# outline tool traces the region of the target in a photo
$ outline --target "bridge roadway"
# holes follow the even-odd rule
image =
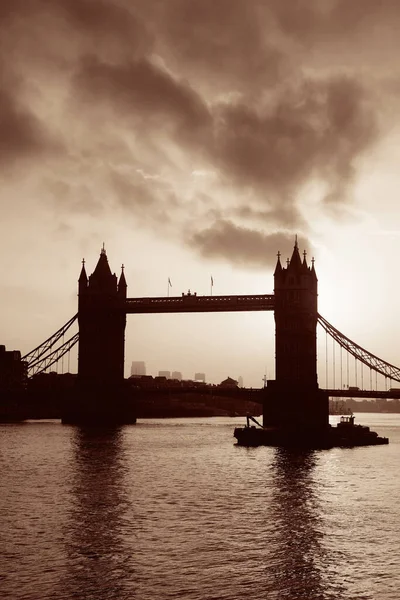
[[[337,389],[327,389],[323,391],[326,391],[330,397],[364,398],[367,399],[369,398],[400,399],[400,389],[396,390],[387,390],[383,391],[379,390],[371,390]]]
[[[263,403],[266,388],[246,388],[215,386],[210,385],[190,386],[169,385],[165,386],[150,385],[145,387],[137,386],[132,388],[140,395],[160,395],[188,393],[229,397],[246,400],[258,403]],[[364,398],[364,399],[373,398],[400,399],[400,390],[393,390],[377,391],[371,390],[326,389],[324,390],[331,397]]]
[[[274,310],[274,294],[259,295],[199,296],[195,294],[182,294],[182,296],[174,297],[160,297],[126,298],[125,308],[126,314],[160,313],[217,312],[252,311],[270,311]]]

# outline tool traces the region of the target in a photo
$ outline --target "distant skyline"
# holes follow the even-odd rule
[[[202,380],[208,383],[210,383],[207,378],[207,373],[196,371],[192,374],[183,372],[174,367],[175,368],[159,368],[159,366],[149,372],[146,365],[146,361],[135,360],[130,362],[131,366],[131,376],[140,376],[145,375],[154,377],[159,376],[165,376],[168,378],[182,380]],[[241,387],[243,384],[243,377],[239,375],[237,379],[241,381]],[[128,356],[126,359],[129,362]]]
[[[399,169],[400,152],[398,48],[400,4],[391,0],[299,0],[245,0],[51,0],[2,0],[0,7],[0,126],[0,206],[0,292],[1,298],[0,343],[25,353],[48,337],[77,311],[77,282],[83,257],[89,274],[94,270],[103,241],[113,273],[124,263],[129,296],[179,295],[187,290],[208,295],[213,276],[213,294],[271,293],[277,251],[289,258],[296,233],[301,251],[316,259],[320,313],[346,335],[387,361],[400,366],[398,303],[400,250]],[[210,382],[241,374],[247,386],[261,386],[263,375],[274,376],[274,325],[272,314],[140,315],[127,317],[125,376],[129,376],[132,357],[141,356],[152,373],[166,364],[188,373],[204,369]],[[319,383],[324,384],[323,365]]]

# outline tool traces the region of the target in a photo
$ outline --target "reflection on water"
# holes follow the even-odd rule
[[[272,464],[273,490],[271,510],[270,514],[274,523],[273,539],[274,549],[272,562],[268,567],[268,591],[279,590],[279,598],[291,600],[326,600],[340,597],[343,590],[327,591],[337,587],[333,581],[327,586],[325,566],[327,559],[323,543],[323,524],[321,518],[321,508],[313,475],[319,455],[312,451],[298,451],[287,449],[276,449],[275,458]]]
[[[199,600],[249,598],[253,600],[398,600],[399,581],[400,504],[396,501],[400,492],[400,419],[387,421],[391,444],[383,447],[301,453],[264,447],[247,449],[234,446],[231,419],[149,421],[133,427],[102,431],[63,426],[57,423],[0,426],[0,535],[0,598],[11,600]],[[363,421],[374,429],[374,421]]]
[[[124,464],[120,429],[103,430],[86,428],[76,428],[74,440],[74,478],[71,491],[72,496],[71,511],[65,527],[65,539],[69,566],[66,579],[62,584],[68,598],[125,598],[123,587],[130,554],[124,543],[128,525],[124,519],[127,501],[124,491]],[[132,572],[128,576],[132,584]]]

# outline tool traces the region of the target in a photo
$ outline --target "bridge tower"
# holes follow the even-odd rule
[[[127,288],[123,266],[119,281],[116,275],[111,273],[105,249],[103,245],[97,265],[93,273],[88,277],[86,273],[84,260],[78,282],[78,312],[79,334],[78,369],[78,380],[77,399],[66,409],[63,422],[92,422],[103,421],[109,423],[118,422],[135,422],[134,418],[126,414],[126,400],[124,391],[124,355],[126,316],[126,303]]]
[[[78,375],[79,381],[86,384],[113,385],[120,384],[124,378],[124,350],[126,319],[126,314],[124,309],[127,287],[123,269],[118,282],[116,275],[111,273],[104,247],[102,248],[98,262],[94,271],[88,278],[83,264],[79,279],[78,310],[79,336]]]
[[[311,268],[308,266],[305,251],[301,260],[296,237],[293,253],[286,267],[282,267],[279,254],[274,274],[275,318],[276,335],[275,348],[276,380],[268,382],[263,414],[264,424],[279,427],[325,427],[329,420],[328,397],[318,388],[317,373],[317,343],[316,343],[318,283],[313,260]]]

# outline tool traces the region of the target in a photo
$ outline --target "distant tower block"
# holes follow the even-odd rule
[[[243,386],[243,378],[244,377],[240,376],[238,378],[238,387],[242,388]]]
[[[171,378],[176,380],[181,381],[182,379],[182,372],[177,371],[173,371],[171,375]]]
[[[131,368],[131,376],[135,377],[146,375],[146,365],[144,361],[132,361]]]
[[[197,372],[194,377],[195,381],[200,381],[205,382],[206,380],[206,378],[205,373]]]
[[[158,373],[159,378],[160,377],[164,377],[168,379],[172,378],[171,377],[171,375],[170,371],[164,370],[160,371]]]
[[[301,260],[296,237],[292,256],[285,269],[281,266],[279,253],[274,275],[275,292],[276,356],[276,381],[268,381],[266,400],[264,404],[264,425],[288,427],[304,424],[315,427],[328,424],[329,415],[328,399],[318,387],[317,376],[317,355],[316,332],[318,312],[317,303],[317,291],[318,283],[313,260],[311,267],[307,266],[306,252]]]
[[[97,386],[122,384],[124,377],[124,352],[126,317],[125,304],[127,288],[123,267],[119,281],[116,275],[111,273],[104,246],[93,274],[87,277],[85,269],[84,260],[79,280],[78,319],[79,325],[79,347],[78,366],[79,380],[81,384],[94,384]]]

